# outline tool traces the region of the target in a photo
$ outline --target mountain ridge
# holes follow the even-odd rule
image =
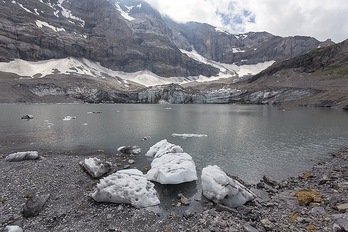
[[[267,33],[250,33],[238,36],[222,32],[207,24],[192,23],[180,24],[163,17],[147,3],[137,0],[100,0],[96,1],[88,0],[27,0],[7,1],[1,1],[0,19],[3,21],[0,25],[0,61],[7,61],[19,58],[26,60],[40,60],[64,58],[70,56],[78,58],[86,58],[96,62],[100,62],[103,66],[119,71],[132,72],[147,70],[164,77],[177,76],[215,76],[220,72],[217,68],[195,61],[179,50],[191,51],[193,47],[198,53],[206,58],[219,62],[238,65],[247,64],[254,64],[273,60],[277,61],[289,56],[289,50],[294,50],[292,56],[322,45],[322,43],[313,38],[307,37],[282,39]],[[262,42],[262,47],[254,47]],[[297,48],[293,48],[293,44],[299,44]]]

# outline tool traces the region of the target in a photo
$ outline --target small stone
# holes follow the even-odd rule
[[[127,169],[130,168],[130,165],[124,165],[123,169]]]
[[[259,232],[259,230],[258,230],[254,227],[249,224],[250,223],[245,223],[243,226],[244,231],[247,232]]]
[[[340,226],[344,231],[348,231],[348,214],[343,214],[342,216],[337,219],[336,220],[336,224]]]
[[[112,214],[107,214],[107,219],[112,219],[113,218]]]
[[[348,210],[348,203],[344,204],[340,204],[336,205],[337,210],[344,212]]]
[[[125,208],[121,205],[119,205],[117,209],[119,211],[121,211]]]
[[[188,206],[190,203],[189,199],[184,196],[181,196],[180,201],[182,205]]]
[[[318,229],[318,227],[312,224],[309,225],[305,228],[310,231],[313,231]]]
[[[312,213],[310,214],[317,215],[324,215],[326,214],[326,210],[322,207],[316,207],[312,208],[310,212]]]
[[[292,212],[292,214],[291,214],[289,222],[292,223],[293,223],[297,220],[298,216],[298,213],[296,212]]]
[[[264,177],[263,175],[263,179],[265,183],[271,185],[271,186],[275,186],[279,185],[277,181],[270,177],[265,175]]]
[[[256,188],[260,188],[260,189],[265,187],[263,182],[259,182],[259,184],[258,182],[256,186],[258,187]]]
[[[322,185],[328,182],[329,180],[330,182],[330,177],[329,179],[327,175],[323,175],[323,176],[319,181],[319,185]]]
[[[262,219],[261,222],[262,226],[267,230],[272,230],[274,226],[274,224],[268,219]]]
[[[190,210],[186,210],[184,213],[184,217],[187,218],[194,216],[193,215],[193,214]]]
[[[129,159],[128,162],[130,164],[134,164],[136,162],[132,159]]]
[[[307,179],[312,178],[315,176],[311,173],[304,173],[302,177],[303,179]]]

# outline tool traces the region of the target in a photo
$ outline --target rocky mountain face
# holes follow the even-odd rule
[[[293,58],[276,63],[248,80],[249,84],[248,86],[256,86],[259,88],[294,88],[309,89],[317,91],[311,97],[295,103],[298,105],[322,107],[330,107],[348,109],[348,39],[340,43],[322,48],[315,49],[311,51]]]
[[[218,73],[219,69],[190,58],[180,50],[192,51],[193,49],[206,58],[216,61],[231,64],[253,64],[273,60],[277,61],[290,58],[317,47],[330,44],[330,40],[324,44],[311,37],[294,37],[282,38],[265,32],[234,35],[206,24],[194,23],[178,24],[162,16],[148,4],[140,0],[12,0],[2,0],[0,4],[0,61],[9,61],[17,58],[34,61],[68,57],[86,58],[93,61],[100,62],[103,66],[116,70],[127,72],[147,70],[164,77],[177,76],[212,76]]]

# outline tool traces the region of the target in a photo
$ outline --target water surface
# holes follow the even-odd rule
[[[216,164],[231,174],[239,176],[246,181],[256,183],[265,173],[279,179],[301,174],[317,162],[328,158],[328,153],[348,145],[348,113],[344,112],[322,109],[306,109],[300,108],[282,111],[275,107],[246,105],[133,105],[125,104],[93,105],[35,104],[31,105],[13,104],[2,104],[0,108],[0,153],[5,154],[19,151],[30,150],[72,151],[77,154],[102,149],[111,154],[116,154],[118,147],[125,145],[137,145],[141,147],[144,154],[150,146],[163,139],[181,146],[187,153],[191,154],[196,163],[199,176],[203,167],[209,164]],[[208,137],[183,139],[178,137],[171,137],[172,133],[183,133],[206,134]],[[137,165],[140,169],[145,166],[150,166],[150,161],[142,156]],[[21,120],[20,117],[25,114],[34,114],[34,120]],[[65,121],[61,120],[67,115],[76,116],[75,120]],[[144,141],[140,140],[146,136],[151,136],[150,140]],[[90,111],[100,111],[100,114],[91,114]]]

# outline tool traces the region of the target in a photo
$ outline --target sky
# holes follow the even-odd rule
[[[168,16],[174,20],[181,23],[192,21],[207,23],[217,27],[225,29],[232,33],[243,33],[253,31],[266,31],[275,35],[284,36],[293,36],[297,35],[312,36],[321,41],[331,39],[335,42],[340,42],[348,38],[348,7],[347,0],[332,0],[328,1],[314,0],[177,0],[173,1],[167,0],[145,0],[164,15]]]

